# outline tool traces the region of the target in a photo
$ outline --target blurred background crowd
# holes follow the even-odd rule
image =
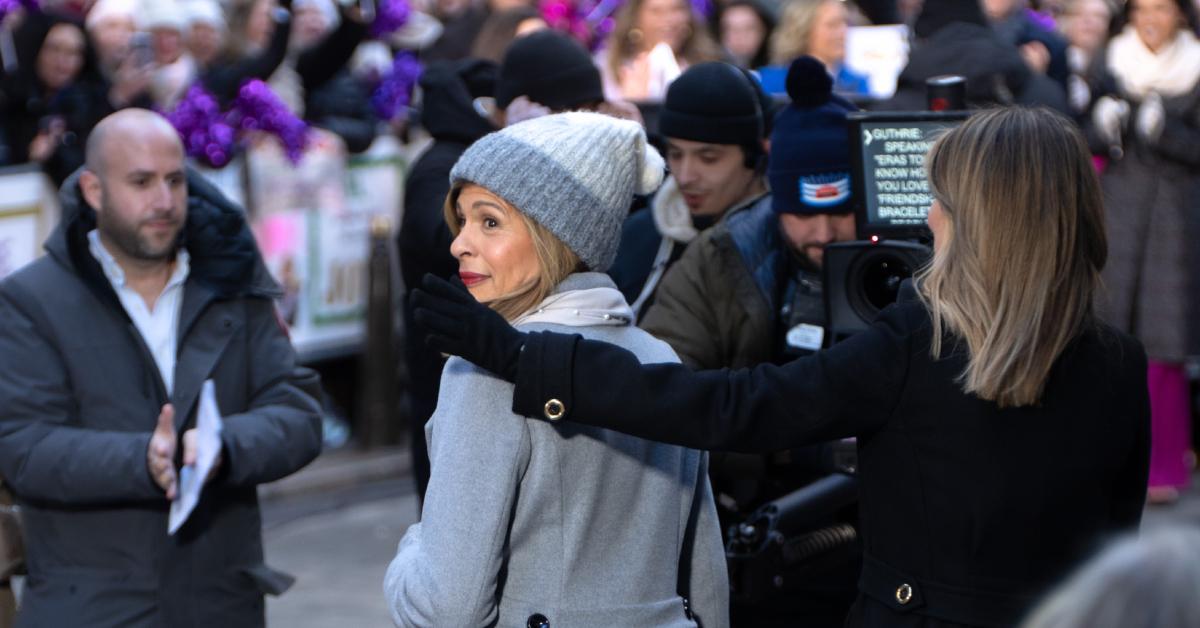
[[[671,165],[677,164],[658,125],[665,108],[686,126],[707,125],[700,108],[669,101],[668,88],[690,68],[718,60],[748,71],[762,95],[759,135],[746,155],[746,176],[761,184],[774,151],[756,144],[770,135],[773,116],[789,101],[788,68],[801,55],[823,64],[839,98],[862,110],[925,111],[930,77],[962,75],[969,107],[1018,104],[1050,107],[1073,119],[1087,134],[1109,205],[1108,319],[1137,336],[1147,348],[1155,432],[1149,499],[1166,504],[1177,499],[1192,475],[1196,356],[1200,354],[1200,256],[1192,244],[1200,228],[1200,43],[1197,39],[1199,0],[132,0],[0,0],[0,251],[0,278],[29,259],[46,230],[7,220],[8,172],[40,173],[56,188],[84,163],[86,139],[100,119],[125,107],[162,111],[180,132],[193,164],[247,209],[268,265],[287,292],[279,305],[302,360],[321,369],[330,398],[325,440],[333,448],[352,438],[367,445],[409,441],[419,500],[429,476],[422,428],[436,403],[442,358],[426,349],[411,326],[397,325],[397,353],[359,364],[369,335],[367,275],[374,272],[372,234],[397,251],[396,275],[411,287],[428,271],[448,278],[458,272],[442,211],[451,166],[474,141],[498,128],[548,113],[585,108],[642,122]],[[691,239],[736,206],[733,197],[712,216],[683,216]],[[382,423],[368,419],[376,401],[395,407],[398,393],[406,399],[401,413],[385,409]],[[677,89],[677,99],[703,100],[709,91]],[[402,313],[403,287],[391,299]],[[374,389],[362,382],[385,372]],[[644,198],[632,210],[649,216]],[[355,328],[348,336],[325,331]]]

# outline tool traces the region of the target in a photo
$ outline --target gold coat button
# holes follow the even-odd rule
[[[898,587],[895,594],[896,600],[902,605],[908,604],[911,600],[913,596],[913,589],[909,584],[905,583]]]
[[[551,399],[544,405],[544,414],[547,419],[556,421],[562,418],[565,413],[565,407],[563,403],[556,399]]]

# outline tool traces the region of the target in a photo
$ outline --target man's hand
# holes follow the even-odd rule
[[[197,461],[197,429],[189,429],[183,435],[183,464],[186,466],[194,466]],[[222,454],[218,452],[217,457],[214,461],[204,482],[206,484],[215,476],[222,462]]]
[[[168,500],[174,500],[177,490],[177,474],[174,464],[174,459],[177,443],[176,433],[174,427],[174,410],[172,404],[165,404],[161,410],[156,427],[151,437],[147,453],[147,462],[150,473],[154,480],[165,492]]]

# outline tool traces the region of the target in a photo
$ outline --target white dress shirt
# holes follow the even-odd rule
[[[97,229],[88,233],[90,252],[100,264],[125,310],[129,315],[154,359],[168,395],[172,394],[177,354],[177,343],[184,285],[189,272],[189,255],[185,249],[179,249],[176,255],[174,270],[164,289],[155,302],[154,308],[150,309],[139,293],[127,286],[124,271],[102,243]]]

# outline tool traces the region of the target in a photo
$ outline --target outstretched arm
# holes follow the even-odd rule
[[[916,301],[889,307],[870,328],[828,350],[781,366],[762,365],[752,369],[693,372],[681,364],[641,364],[632,353],[610,344],[547,332],[523,335],[510,327],[499,315],[474,301],[466,292],[442,280],[428,277],[415,299],[417,320],[431,330],[429,341],[437,350],[462,356],[516,383],[512,411],[526,416],[569,420],[611,429],[647,439],[707,450],[765,452],[871,432],[882,426],[897,405],[908,371],[912,329],[917,328],[921,304]]]

